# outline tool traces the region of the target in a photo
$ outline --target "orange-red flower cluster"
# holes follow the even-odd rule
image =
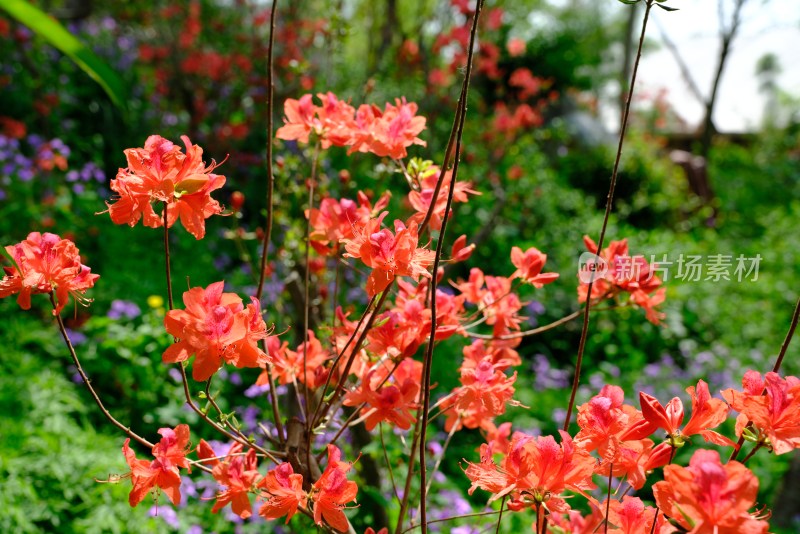
[[[733,409],[740,412],[736,422],[736,435],[741,436],[749,421],[758,434],[754,439],[767,445],[777,454],[783,454],[800,447],[800,379],[791,375],[783,379],[777,373],[769,372],[762,378],[759,372],[751,371],[746,372],[742,381],[743,391],[729,389],[722,392],[724,397]]]
[[[621,501],[613,499],[608,503],[608,512],[609,532],[617,532],[623,534],[668,534],[674,532],[674,528],[667,521],[663,513],[650,506],[646,506],[638,497],[624,496]],[[601,511],[605,509],[606,502],[600,506]],[[652,526],[655,519],[656,525]]]
[[[370,219],[375,216],[388,204],[390,196],[389,192],[383,195],[373,207],[365,194],[359,191],[358,196],[358,203],[345,198],[338,200],[331,198],[324,198],[320,203],[320,207],[306,210],[306,216],[309,220],[312,230],[309,237],[310,243],[319,254],[326,255],[332,255],[336,252],[339,242],[343,240],[352,239],[357,229],[366,225]]]
[[[664,468],[664,480],[655,484],[653,490],[656,503],[664,513],[684,529],[692,534],[759,534],[768,532],[768,522],[747,511],[755,505],[758,487],[758,481],[754,474],[739,462],[733,461],[723,465],[717,451],[697,450],[692,457],[688,468],[670,464]]]
[[[681,446],[683,438],[698,434],[706,441],[719,445],[734,445],[730,440],[712,429],[722,424],[727,417],[729,409],[723,400],[712,398],[707,385],[703,380],[699,380],[696,388],[690,385],[686,390],[692,397],[692,415],[684,428],[680,429],[684,416],[683,402],[677,397],[673,398],[664,408],[653,396],[643,392],[639,393],[643,418],[629,428],[625,435],[628,439],[640,439],[650,435],[659,429],[665,430],[670,439],[670,446]]]
[[[361,415],[365,417],[365,427],[369,432],[380,422],[389,422],[404,430],[408,430],[416,420],[411,412],[419,407],[418,400],[421,381],[421,364],[410,359],[406,359],[399,364],[392,375],[391,379],[387,379],[387,373],[380,369],[369,369],[362,378],[358,388],[345,395],[344,406],[360,406],[363,402],[365,406],[361,411]]]
[[[632,304],[644,309],[648,320],[654,324],[658,324],[666,316],[654,308],[664,301],[666,289],[662,287],[662,280],[653,273],[654,269],[642,256],[629,256],[627,239],[611,242],[608,247],[599,252],[596,243],[586,235],[583,241],[589,252],[599,256],[597,263],[605,262],[606,269],[604,274],[599,274],[593,283],[591,299],[613,298],[622,293],[628,293]],[[581,283],[578,287],[579,302],[587,301],[588,283]]]
[[[431,274],[427,271],[427,267],[433,263],[435,252],[417,247],[418,239],[418,225],[414,222],[407,227],[401,220],[394,220],[395,232],[380,226],[388,212],[383,212],[379,217],[369,220],[352,238],[343,240],[346,250],[345,257],[359,258],[369,267],[373,269],[367,280],[367,294],[371,297],[381,292],[398,276],[410,276],[416,280],[421,276],[430,278]]]
[[[157,431],[163,437],[152,449],[153,460],[145,460],[137,459],[134,452],[129,447],[130,438],[125,440],[122,451],[131,470],[130,475],[134,487],[129,495],[129,504],[133,507],[139,504],[152,489],[156,487],[163,491],[174,505],[178,505],[180,501],[180,487],[181,483],[179,468],[184,468],[191,471],[190,465],[186,456],[191,450],[189,444],[189,425],[181,424],[172,429],[168,428],[162,428]]]
[[[416,115],[418,105],[406,102],[405,98],[396,100],[395,105],[387,103],[383,111],[375,105],[361,105],[357,110],[346,102],[339,100],[332,92],[317,94],[323,105],[315,105],[311,94],[304,95],[298,100],[288,98],[284,105],[285,123],[276,133],[276,138],[307,143],[312,133],[319,137],[322,148],[336,146],[349,147],[348,153],[357,152],[370,152],[378,156],[399,159],[406,157],[408,147],[414,144],[425,146],[425,142],[416,136],[425,128],[426,118]]]
[[[163,202],[167,211],[167,224],[170,228],[179,218],[184,227],[198,240],[205,236],[205,219],[222,212],[222,206],[209,195],[224,185],[226,177],[212,173],[217,166],[214,161],[207,167],[202,160],[202,148],[192,144],[187,136],[181,137],[187,149],[185,154],[169,140],[153,134],[146,140],[144,148],[125,149],[128,167],[118,171],[116,178],[111,181],[111,189],[120,196],[114,203],[107,205],[113,223],[133,226],[141,219],[144,225],[154,228],[163,226],[163,215],[155,212],[152,202]]]
[[[251,297],[251,303],[245,307],[240,297],[233,293],[223,293],[224,282],[216,282],[205,288],[199,287],[193,288],[183,294],[184,310],[170,310],[165,317],[165,330],[178,340],[163,353],[163,363],[174,363],[186,361],[195,354],[192,376],[197,381],[207,380],[226,362],[238,367],[261,367],[269,361],[269,356],[258,347],[257,342],[267,337],[267,330],[257,299]]]
[[[297,511],[299,507],[307,507],[308,495],[303,489],[303,474],[295,473],[291,464],[287,462],[282,464],[270,471],[257,485],[262,491],[259,496],[264,499],[264,503],[259,510],[259,515],[267,519],[275,519],[285,516],[287,524]]]
[[[348,523],[343,511],[347,503],[355,501],[358,490],[357,484],[347,479],[346,474],[352,468],[352,463],[342,462],[340,449],[333,445],[328,445],[328,462],[322,476],[313,485],[310,497],[314,504],[314,521],[321,526],[323,520],[330,526],[339,531],[344,532],[348,531]]]
[[[577,420],[580,430],[574,438],[578,446],[589,452],[597,451],[600,461],[595,468],[595,473],[607,475],[611,467],[613,476],[624,476],[634,489],[641,488],[644,484],[647,470],[668,462],[671,449],[667,450],[667,456],[662,460],[662,456],[653,456],[653,442],[645,437],[631,438],[624,435],[629,428],[643,421],[643,415],[632,406],[624,404],[624,394],[621,388],[614,386],[606,386],[587,403],[579,406]]]
[[[665,408],[649,395],[640,392],[642,411],[625,404],[622,388],[607,385],[587,403],[579,406],[578,423],[580,430],[574,439],[562,431],[562,445],[558,445],[552,437],[535,438],[516,431],[509,441],[510,424],[505,423],[498,428],[487,428],[487,443],[480,447],[480,463],[469,463],[465,473],[472,482],[470,492],[479,487],[493,494],[490,501],[503,497],[509,497],[509,508],[516,511],[528,508],[546,512],[550,526],[568,532],[593,532],[607,519],[609,532],[641,534],[674,532],[674,524],[685,531],[697,534],[763,533],[768,529],[765,519],[747,511],[754,506],[758,484],[754,474],[738,462],[721,463],[717,451],[696,450],[688,468],[671,464],[674,450],[684,445],[688,436],[698,434],[716,444],[733,446],[732,442],[711,430],[725,419],[728,408],[722,400],[710,398],[707,384],[700,380],[696,387],[687,388],[693,399],[692,417],[682,431],[683,408],[679,399],[673,399]],[[584,493],[593,487],[592,475],[624,477],[633,489],[641,489],[650,470],[664,465],[664,480],[652,486],[659,512],[631,496],[601,504]],[[748,399],[764,399],[759,409],[776,404],[773,398],[760,395],[763,388],[777,387],[778,404],[787,400],[779,394],[800,386],[798,379],[784,381],[772,374],[763,379],[752,371],[744,379],[744,394],[729,390],[724,393],[740,406]],[[593,512],[585,517],[570,509],[562,494],[566,489],[588,496]],[[667,440],[656,448],[647,436],[658,429],[667,431]],[[537,514],[537,520],[541,526],[544,514]],[[742,429],[747,421],[743,418],[738,425]],[[595,450],[600,458],[591,457]]]
[[[277,519],[285,516],[287,524],[300,508],[308,508],[309,502],[313,505],[313,518],[318,525],[326,524],[338,531],[344,532],[348,531],[348,523],[343,511],[347,503],[354,501],[358,490],[356,482],[348,480],[346,475],[353,464],[341,461],[341,452],[335,445],[328,445],[328,462],[325,470],[317,481],[308,490],[304,489],[304,479],[302,474],[296,473],[290,462],[282,463],[261,477],[257,469],[257,458],[255,448],[243,454],[241,444],[233,444],[223,461],[219,460],[209,444],[201,439],[198,449],[198,455],[204,464],[213,466],[213,477],[227,489],[218,493],[212,512],[216,513],[230,503],[234,513],[245,519],[252,515],[249,494],[253,492],[262,503],[257,514],[267,519]]]
[[[0,299],[18,293],[17,301],[22,309],[30,309],[32,294],[55,292],[56,306],[52,314],[56,315],[66,306],[70,293],[76,301],[83,303],[91,301],[82,295],[93,286],[99,275],[91,273],[90,269],[81,263],[79,251],[73,242],[50,233],[31,232],[27,239],[17,244],[5,247],[6,251],[16,265],[3,268],[5,274],[0,283]]]
[[[460,385],[442,403],[442,409],[447,415],[445,430],[468,428],[482,428],[488,432],[494,429],[493,418],[504,413],[508,405],[520,405],[512,399],[515,389],[513,385],[516,380],[516,371],[510,378],[504,373],[508,368],[521,362],[519,356],[512,348],[503,345],[487,344],[479,340],[464,348],[464,359],[460,369]]]
[[[559,277],[558,273],[541,273],[548,256],[532,246],[524,252],[518,247],[512,247],[511,258],[512,263],[517,269],[511,276],[511,280],[518,278],[524,282],[532,285],[537,288],[541,288],[545,285],[554,281]]]
[[[315,389],[321,386],[326,382],[329,370],[323,365],[332,358],[331,352],[323,347],[321,343],[312,330],[308,330],[308,341],[301,343],[295,351],[288,348],[288,342],[281,343],[276,336],[271,336],[266,339],[273,363],[274,376],[280,384],[300,383],[311,389]],[[266,385],[269,380],[265,370],[258,380],[256,385]]]
[[[497,464],[494,460],[492,447],[485,443],[480,450],[480,463],[469,463],[465,473],[472,482],[469,493],[479,488],[493,493],[490,501],[509,496],[508,507],[516,511],[531,508],[538,510],[542,509],[550,513],[566,513],[571,509],[562,495],[566,489],[583,493],[594,488],[591,478],[595,461],[586,451],[576,447],[572,439],[566,432],[560,431],[561,437],[560,445],[552,436],[534,437],[517,431],[512,437],[507,452]]]

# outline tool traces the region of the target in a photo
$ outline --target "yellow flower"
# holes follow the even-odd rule
[[[152,295],[148,297],[147,302],[148,306],[155,309],[162,308],[164,304],[164,300],[161,296],[157,295]]]

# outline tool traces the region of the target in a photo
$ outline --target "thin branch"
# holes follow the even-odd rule
[[[638,47],[622,122],[617,151],[613,168],[600,237],[597,244],[597,253],[601,252],[613,203],[614,194],[624,141],[627,128],[634,88],[642,53],[642,50],[649,14],[655,0],[647,0]],[[568,431],[576,395],[580,380],[580,374],[588,332],[590,306],[584,306],[583,322],[571,392],[563,429]],[[592,278],[588,284],[587,293],[587,299],[591,298],[594,279]]]
[[[255,298],[260,302],[263,294],[266,272],[268,249],[271,239],[273,225],[274,195],[273,142],[274,85],[273,79],[274,73],[274,43],[275,25],[278,0],[273,0],[270,15],[270,29],[267,53],[267,118],[266,167],[267,172],[266,225],[262,246],[259,274],[259,279]],[[266,368],[269,383],[270,397],[274,422],[278,435],[278,440],[282,445],[285,441],[285,437],[278,402],[271,363],[267,363]],[[266,341],[262,340],[263,351],[269,355]]]
[[[459,415],[447,437],[443,445],[439,455],[435,463],[431,473],[430,479],[426,488],[426,492],[430,492],[431,487],[434,478],[439,468],[444,457],[448,447],[455,433],[459,427],[461,421],[461,417]]]
[[[471,29],[465,74],[458,106],[455,151],[447,198],[440,231],[438,236],[430,286],[431,331],[423,365],[423,396],[419,451],[420,475],[420,515],[422,534],[427,534],[427,507],[426,464],[425,460],[427,428],[429,418],[431,370],[433,353],[436,340],[437,319],[436,304],[436,291],[438,270],[441,259],[446,231],[452,204],[460,160],[462,139],[466,114],[468,95],[478,23],[483,5],[483,0],[476,0]],[[438,187],[443,180],[447,167],[443,165],[430,208],[423,225],[429,220],[438,196]]]
[[[608,534],[609,520],[609,511],[610,505],[612,484],[613,466],[613,462],[611,462],[609,466],[608,486],[604,523],[604,534]]]
[[[379,435],[384,457],[387,466],[394,495],[399,502],[401,500],[398,492],[393,471],[387,450],[384,438],[382,422],[379,422]]]
[[[313,207],[317,166],[320,150],[320,144],[318,140],[315,145],[312,162],[311,175],[309,182],[308,209],[308,217],[306,217],[305,242],[304,296],[303,335],[303,372],[304,394],[307,410],[311,409],[311,404],[312,399],[307,386],[308,382],[307,353],[308,353],[310,301],[310,235],[311,229],[310,220]],[[308,417],[306,421],[308,431],[310,430],[312,422]]]
[[[348,377],[353,364],[369,331],[371,329],[375,319],[379,313],[389,294],[392,284],[390,284],[380,295],[373,311],[370,315],[364,328],[355,344],[353,349],[344,367],[339,376],[339,381],[329,401],[319,416],[320,421],[326,417],[339,396],[343,393],[345,388],[344,384]]]
[[[193,411],[197,414],[208,424],[228,439],[238,443],[246,447],[253,448],[260,452],[277,464],[281,463],[272,452],[257,446],[245,438],[242,438],[228,431],[208,416],[208,414],[197,406],[192,399],[188,384],[188,380],[182,363],[176,363],[177,367],[181,374],[185,398],[187,403]]]
[[[764,443],[763,441],[759,441],[748,454],[742,461],[741,463],[743,464],[747,462],[759,449],[763,447]]]
[[[411,485],[416,457],[415,453],[418,445],[420,434],[419,428],[422,420],[418,417],[415,425],[411,447],[409,453],[408,466],[401,504],[396,527],[395,534],[401,534],[405,532],[402,529],[405,516],[408,506],[411,489]],[[416,528],[412,526],[409,530]]]
[[[262,247],[259,280],[256,294],[256,298],[260,301],[262,297],[265,279],[268,249],[270,243],[273,224],[274,181],[273,162],[273,130],[274,84],[273,79],[274,63],[273,59],[275,24],[278,0],[273,0],[270,15],[270,29],[267,56],[268,67],[267,74],[267,84],[268,88],[267,99],[267,131],[266,154],[267,180],[267,200],[266,227]]]
[[[331,445],[335,445],[336,442],[346,429],[349,428],[351,422],[355,419],[362,408],[364,407],[365,403],[363,403],[354,410],[342,424],[341,426],[329,443]],[[323,450],[317,457],[317,461],[321,461],[325,456],[327,454],[327,450]]]
[[[557,327],[578,318],[585,311],[581,309],[546,325],[525,331],[496,336],[489,334],[480,334],[471,332],[467,332],[468,336],[476,339],[495,340],[503,340],[520,338],[539,334]]]
[[[164,201],[163,218],[163,227],[164,225],[163,239],[165,258],[166,284],[167,286],[168,306],[169,310],[174,310],[174,305],[172,292],[169,245],[168,226],[168,203]]]
[[[800,298],[798,298],[792,318],[789,330],[783,342],[776,362],[773,367],[772,372],[778,373],[781,367],[782,363],[797,327],[800,319]]]
[[[272,406],[273,419],[278,436],[278,441],[282,446],[285,442],[285,436],[280,414],[278,403],[276,388],[273,376],[273,368],[271,362],[267,362],[266,367],[270,399],[270,402]],[[265,339],[262,339],[263,351],[269,355],[269,353]]]
[[[498,511],[495,510],[489,511],[458,515],[439,519],[431,520],[425,524],[428,525],[436,523],[447,522],[459,519],[466,518],[478,517],[487,516],[498,514],[502,514],[504,510],[502,509]],[[417,525],[413,525],[406,529],[399,534],[405,534],[417,528],[423,527],[421,523]]]
[[[495,534],[500,534],[500,527],[506,500],[508,495],[504,495],[501,501],[501,504],[497,522],[496,525]]]
[[[376,297],[374,295],[369,301],[354,330],[351,334],[344,346],[332,363],[331,367],[331,371],[328,375],[320,396],[324,400],[325,395],[326,395],[334,373],[333,372],[337,367],[341,359],[358,333],[371,308],[375,301]],[[322,400],[316,407],[314,414],[311,419],[311,427],[314,428],[320,417],[319,411],[323,403]]]
[[[78,372],[93,398],[103,414],[109,421],[131,438],[137,441],[141,444],[151,449],[155,446],[152,443],[140,436],[114,418],[104,406],[99,396],[92,386],[88,377],[82,368],[80,362],[62,319],[60,313],[55,315],[56,320],[60,331],[69,351]],[[55,311],[57,307],[52,290],[49,294],[50,300]]]

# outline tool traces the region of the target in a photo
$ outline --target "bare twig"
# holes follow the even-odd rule
[[[618,145],[610,185],[600,237],[597,243],[597,252],[601,253],[612,207],[617,178],[625,136],[636,79],[641,58],[642,50],[649,14],[655,0],[647,0],[645,7],[645,12],[629,90],[623,116]],[[580,380],[580,374],[588,331],[590,306],[584,306],[583,322],[571,392],[563,429],[568,431],[577,391]],[[591,299],[592,290],[594,282],[593,277],[588,284],[587,293],[587,299]]]
[[[267,53],[267,131],[266,154],[267,186],[266,226],[262,246],[258,283],[256,297],[260,303],[263,293],[269,244],[270,244],[273,225],[274,183],[273,158],[273,130],[274,96],[274,43],[275,25],[278,0],[273,0],[270,15],[270,29]],[[278,439],[281,444],[285,442],[285,436],[281,419],[271,363],[267,363],[266,368],[269,383],[270,399],[274,423],[278,434]],[[262,340],[263,352],[268,353],[266,341]]]
[[[441,259],[448,220],[452,204],[460,160],[462,139],[466,113],[468,95],[478,23],[483,5],[483,0],[476,0],[476,4],[472,22],[466,68],[457,113],[455,151],[453,158],[453,165],[445,208],[442,218],[442,224],[437,241],[432,273],[430,297],[431,321],[431,331],[423,366],[423,395],[419,451],[420,461],[420,515],[422,534],[427,534],[427,510],[426,503],[427,497],[425,456],[426,452],[426,439],[430,405],[430,387],[432,359],[436,338],[437,321],[436,306],[436,292],[438,269]],[[423,225],[430,219],[438,194],[438,187],[441,183],[447,170],[446,165],[441,168],[437,189],[434,193],[431,205]]]
[[[73,345],[70,339],[62,319],[60,313],[55,315],[56,320],[60,331],[70,353],[70,355],[84,383],[103,414],[109,421],[131,438],[137,441],[141,444],[151,449],[155,446],[152,443],[140,436],[114,418],[105,407],[96,391],[92,386],[88,377],[82,367]],[[54,309],[58,308],[52,290],[49,295],[51,303]]]
[[[426,526],[431,524],[451,521],[464,518],[480,517],[501,514],[505,510],[501,508],[499,511],[493,510],[489,511],[458,515],[429,521],[425,524]],[[403,531],[399,534],[405,534],[417,528],[421,528],[424,524],[419,524],[417,525],[413,525]]]
[[[168,305],[169,310],[174,310],[174,305],[172,292],[169,245],[168,222],[168,203],[164,201],[163,218],[163,225],[164,227],[163,238],[165,257],[166,283],[167,287]]]
[[[273,79],[274,63],[273,59],[275,24],[278,0],[273,0],[270,15],[270,29],[267,56],[268,67],[267,74],[267,131],[266,154],[267,182],[267,199],[266,228],[263,239],[260,266],[259,280],[256,294],[256,298],[260,301],[264,287],[268,249],[270,243],[273,223],[274,174],[273,169],[273,130],[274,84]]]

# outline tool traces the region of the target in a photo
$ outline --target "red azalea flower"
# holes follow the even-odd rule
[[[558,444],[552,436],[534,437],[517,432],[512,438],[508,453],[498,465],[493,462],[491,448],[485,444],[481,446],[481,463],[469,463],[465,473],[472,482],[469,493],[473,493],[477,487],[493,493],[490,502],[510,494],[509,509],[518,510],[530,507],[537,509],[542,507],[549,512],[566,513],[570,508],[561,495],[566,489],[583,493],[595,487],[591,481],[594,460],[587,452],[575,447],[573,441],[566,432],[560,431],[562,443]]]
[[[258,487],[265,491],[260,496],[266,500],[259,510],[259,515],[267,519],[276,519],[285,515],[287,524],[300,507],[306,507],[308,497],[303,488],[303,474],[294,473],[292,466],[287,462],[268,472],[266,476],[259,482]]]
[[[664,514],[650,506],[645,506],[639,497],[624,496],[621,501],[613,499],[608,504],[608,520],[611,527],[609,531],[624,534],[665,534],[673,532],[674,528],[667,522]],[[606,502],[600,506],[600,510],[606,510]],[[653,529],[653,520],[656,519],[656,525]]]
[[[319,254],[330,255],[334,253],[340,241],[346,239],[352,239],[356,229],[365,225],[374,213],[384,208],[388,203],[390,196],[388,192],[382,196],[373,208],[369,200],[365,194],[359,191],[358,196],[358,204],[350,199],[342,199],[324,198],[320,203],[319,208],[313,208],[305,212],[311,226],[310,243]]]
[[[419,181],[419,190],[411,190],[408,195],[409,202],[416,213],[409,218],[409,223],[422,223],[430,208],[435,190],[440,174],[439,166],[431,165],[421,172],[423,176]],[[448,198],[452,171],[447,171],[441,185],[429,224],[432,230],[440,230]],[[465,203],[469,201],[469,195],[478,195],[482,194],[474,190],[471,182],[457,181],[454,187],[452,202],[457,203]]]
[[[245,308],[240,297],[232,293],[223,293],[224,282],[216,282],[206,288],[196,287],[184,293],[183,298],[186,310],[170,310],[165,317],[165,330],[179,340],[163,353],[163,363],[175,363],[185,361],[192,355],[196,355],[192,375],[196,381],[208,380],[225,361],[237,367],[261,367],[269,361],[269,356],[256,346],[259,340],[267,337],[265,324],[256,299]]]
[[[152,202],[162,202],[167,204],[167,224],[169,228],[180,218],[182,224],[195,238],[200,239],[205,236],[205,219],[222,212],[220,204],[209,196],[211,192],[222,187],[227,179],[212,172],[218,166],[214,161],[207,168],[202,160],[202,148],[192,144],[187,136],[181,136],[186,148],[186,154],[169,140],[154,135],[147,138],[144,148],[125,149],[128,167],[118,171],[116,178],[111,181],[111,189],[120,196],[113,204],[108,204],[108,211],[114,223],[134,226],[141,218],[146,226],[154,228],[163,226],[163,217],[154,210]]]
[[[130,475],[132,479],[133,488],[129,496],[129,504],[133,507],[138,505],[152,488],[157,487],[163,491],[174,505],[178,505],[180,501],[180,487],[181,481],[178,468],[185,468],[191,471],[189,462],[185,456],[190,452],[189,443],[190,438],[188,425],[183,424],[177,426],[174,430],[169,428],[162,428],[157,431],[163,438],[151,449],[155,460],[139,460],[129,446],[130,438],[125,440],[122,450],[131,471]]]
[[[751,421],[754,427],[765,436],[767,443],[776,454],[783,454],[800,447],[800,379],[791,375],[783,379],[775,372],[767,372],[762,381],[760,373],[748,370],[743,379],[743,393],[730,389],[721,392],[732,408],[740,413],[737,419],[736,430],[737,435],[741,435],[748,421]]]
[[[661,510],[681,527],[692,534],[757,534],[766,533],[770,525],[747,511],[755,505],[758,488],[758,480],[752,472],[739,462],[733,461],[723,465],[717,451],[697,450],[692,457],[688,468],[675,465],[664,466],[664,481],[658,482],[652,487],[656,503]]]
[[[519,277],[523,282],[531,284],[536,288],[540,288],[549,283],[553,282],[559,277],[559,273],[542,273],[541,271],[547,259],[547,255],[532,247],[524,252],[518,247],[514,246],[511,252],[511,260],[513,264],[518,269],[512,274],[511,279]]]
[[[350,406],[358,406],[365,402],[367,404],[361,411],[362,415],[369,414],[365,421],[366,430],[371,431],[379,422],[386,421],[392,423],[404,430],[408,430],[416,420],[410,412],[418,408],[416,401],[420,388],[420,381],[409,378],[397,383],[387,383],[376,390],[371,386],[374,370],[366,374],[357,390],[347,393],[343,405]]]
[[[93,286],[99,275],[91,273],[90,269],[81,263],[79,251],[73,242],[50,233],[31,232],[26,240],[4,249],[17,265],[10,267],[4,267],[5,276],[0,281],[0,299],[18,293],[17,302],[23,310],[30,309],[32,294],[55,292],[56,306],[52,315],[57,315],[66,306],[70,293],[79,303],[86,304],[91,301],[83,296],[85,291]]]
[[[408,228],[399,220],[395,220],[395,233],[388,229],[380,229],[381,223],[387,212],[383,212],[378,218],[370,220],[353,239],[345,239],[346,257],[361,258],[364,263],[373,269],[367,281],[367,294],[371,297],[381,292],[394,280],[395,276],[410,276],[416,279],[422,276],[430,279],[431,275],[426,268],[433,263],[435,252],[417,247],[418,237],[418,228],[414,222]]]
[[[252,515],[249,493],[254,487],[257,479],[260,475],[257,469],[257,459],[255,449],[250,449],[245,456],[241,455],[243,447],[240,443],[236,443],[231,448],[225,460],[216,464],[213,469],[212,475],[220,484],[228,488],[217,494],[217,499],[211,513],[216,513],[230,503],[233,512],[244,520]]]
[[[665,407],[660,404],[657,399],[646,393],[640,391],[640,401],[644,418],[630,427],[623,437],[627,439],[641,439],[647,437],[660,428],[666,431],[675,446],[681,446],[682,438],[697,434],[701,435],[705,441],[721,445],[734,445],[731,440],[712,430],[724,422],[729,410],[723,400],[711,398],[707,384],[703,380],[699,380],[696,388],[692,385],[685,390],[692,396],[692,416],[684,428],[680,429],[684,416],[683,404],[679,398],[675,397]]]
[[[346,479],[346,473],[352,467],[351,463],[340,462],[341,452],[335,445],[328,445],[328,462],[325,470],[319,480],[313,485],[311,498],[314,503],[314,522],[322,526],[323,521],[336,530],[343,532],[348,532],[348,522],[343,510],[346,504],[355,500],[358,490],[357,483]]]
[[[630,297],[630,302],[644,309],[648,320],[654,324],[659,324],[665,315],[654,308],[665,301],[665,290],[662,286],[662,280],[657,276],[653,274],[654,268],[641,256],[629,256],[627,239],[611,242],[608,247],[599,252],[594,241],[585,235],[584,242],[588,251],[599,256],[606,265],[608,269],[603,277],[593,280],[591,299],[612,298],[622,293],[628,293]],[[579,301],[584,303],[587,299],[588,283],[581,283],[578,287]]]

